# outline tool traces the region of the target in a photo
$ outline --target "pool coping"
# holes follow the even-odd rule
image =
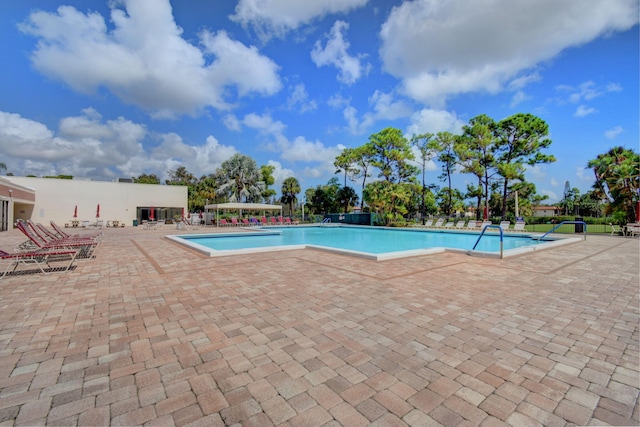
[[[470,256],[504,258],[524,255],[542,250],[583,241],[582,237],[573,237],[546,236],[544,243],[532,246],[501,251],[491,252],[441,247],[390,252],[375,254],[370,253],[310,244],[222,250],[217,250],[189,241],[181,236],[206,236],[233,237],[241,234],[245,236],[249,235],[277,234],[281,233],[274,225],[266,228],[246,227],[236,227],[234,232],[170,235],[166,235],[165,238],[210,257],[220,257],[308,249],[319,250],[336,254],[380,261],[436,254],[448,252],[465,253]],[[460,229],[428,229],[406,229],[407,231],[422,232],[467,233],[480,235],[480,231]],[[339,227],[343,226],[368,228],[372,226],[332,224],[305,224],[304,227]],[[508,232],[507,236],[526,236],[534,239],[542,237],[542,233],[517,232],[519,233]],[[375,227],[384,229],[397,230],[404,230],[396,227]],[[497,231],[486,231],[491,235],[497,235]]]

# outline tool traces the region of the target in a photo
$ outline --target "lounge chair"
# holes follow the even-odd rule
[[[102,235],[102,232],[87,234],[89,233],[77,234],[72,235],[67,233],[59,226],[53,221],[49,221],[51,226],[59,238],[91,238],[96,239]],[[121,225],[124,226],[124,224]]]
[[[482,221],[479,225],[480,228],[483,229],[488,225],[492,225],[492,222],[490,221],[484,220],[486,221]]]
[[[43,240],[30,229],[26,222],[22,221],[17,221],[16,226],[29,240],[19,245],[23,252],[58,251],[69,251],[73,250],[78,252],[75,258],[91,258],[95,252],[100,242],[92,239],[80,238],[63,239],[63,238],[52,240]]]
[[[640,235],[640,223],[627,223],[625,229],[625,235],[629,237],[634,237],[638,235]]]
[[[516,222],[512,230],[513,231],[526,231],[525,228],[526,223],[521,221],[517,221],[519,222]]]
[[[0,277],[1,278],[7,275],[13,265],[13,273],[19,265],[36,265],[44,275],[48,272],[44,270],[44,264],[50,269],[52,269],[49,263],[56,261],[69,260],[69,263],[60,271],[68,271],[72,266],[78,253],[78,250],[53,250],[22,252],[15,252],[11,253],[1,250],[0,251],[0,259],[10,261],[6,269]]]

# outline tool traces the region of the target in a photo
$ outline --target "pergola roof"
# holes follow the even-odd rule
[[[222,203],[220,204],[213,204],[205,205],[205,210],[240,210],[238,209],[247,210],[282,210],[282,205],[276,205],[256,203]]]

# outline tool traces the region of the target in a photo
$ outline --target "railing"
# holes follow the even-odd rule
[[[586,240],[587,232],[587,226],[586,222],[582,221],[563,221],[544,234],[539,238],[541,240],[549,234],[555,231],[556,229],[565,224],[581,224],[584,226],[583,229],[584,240]]]
[[[485,226],[484,227],[472,249],[473,251],[476,248],[480,240],[483,236],[485,232],[488,228],[496,228],[499,230],[500,234],[500,259],[503,259],[503,230],[499,225],[495,225],[489,224]]]

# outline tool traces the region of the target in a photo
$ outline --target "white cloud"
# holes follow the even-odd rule
[[[102,15],[92,12],[85,14],[70,6],[60,6],[55,13],[41,11],[33,12],[25,23],[18,25],[21,30],[36,37],[38,44],[31,56],[34,67],[50,78],[62,81],[76,91],[91,93],[100,88],[106,88],[125,102],[139,106],[157,117],[170,117],[183,114],[197,114],[207,107],[229,109],[234,99],[228,100],[227,87],[235,87],[239,96],[255,93],[267,96],[278,91],[281,85],[276,64],[253,47],[248,47],[232,39],[223,30],[213,34],[204,30],[200,35],[201,49],[182,38],[182,29],[175,23],[168,0],[149,2],[124,0],[111,3],[111,20],[115,28],[109,31]],[[118,5],[124,5],[125,9],[118,9]]]
[[[309,96],[307,92],[304,84],[300,83],[293,87],[290,91],[291,93],[287,100],[287,108],[291,110],[297,110],[302,113],[315,110],[317,109],[317,103],[313,100],[309,100]]]
[[[340,82],[350,85],[356,82],[363,74],[368,72],[369,65],[363,66],[360,61],[364,58],[364,55],[350,56],[347,51],[350,45],[345,39],[346,30],[349,28],[349,24],[343,21],[336,21],[330,31],[327,42],[324,49],[320,41],[316,41],[314,48],[311,53],[311,57],[314,63],[319,67],[330,65],[334,65],[339,71],[337,78]]]
[[[118,177],[135,177],[145,173],[152,173],[163,179],[167,177],[167,171],[181,165],[197,176],[213,173],[220,164],[238,151],[233,147],[220,144],[213,136],[209,136],[203,144],[189,145],[184,143],[180,135],[173,133],[150,135],[144,126],[120,117],[114,120],[104,120],[96,110],[88,107],[79,116],[65,117],[60,120],[57,135],[43,124],[11,113],[0,112],[0,150],[4,155],[3,161],[7,164],[9,172],[19,175],[33,174],[38,176],[65,174],[82,177],[87,176],[97,179],[109,180]],[[142,142],[151,137],[159,139],[161,144],[146,150]]]
[[[616,126],[611,129],[607,130],[604,134],[605,137],[609,139],[613,139],[615,138],[625,130],[620,126]]]
[[[353,9],[364,6],[369,0],[336,0],[316,1],[282,0],[240,0],[235,9],[235,14],[229,18],[245,27],[252,27],[261,38],[266,41],[274,36],[282,37],[288,32],[330,14],[345,13]]]
[[[332,107],[338,109],[342,108],[343,116],[347,124],[344,130],[353,135],[361,135],[369,131],[376,121],[383,120],[394,120],[409,116],[413,110],[405,101],[396,99],[392,93],[387,93],[377,90],[367,99],[372,110],[363,114],[361,120],[358,116],[358,110],[352,106],[350,98],[345,98],[338,94],[331,96],[327,102]]]
[[[520,90],[516,92],[512,98],[510,105],[511,109],[523,102],[532,98],[522,91],[521,92]]]
[[[592,81],[586,81],[575,87],[568,85],[559,85],[554,88],[565,96],[559,99],[559,103],[577,103],[590,100],[611,92],[618,92],[622,90],[622,88],[619,84],[613,83],[609,83],[603,87],[598,86]]]
[[[594,108],[585,106],[586,105],[581,105],[579,106],[578,106],[574,114],[574,116],[579,117],[584,117],[594,113],[598,111]]]
[[[466,123],[459,119],[453,111],[453,113],[443,110],[423,109],[411,115],[411,124],[406,131],[409,136],[420,134],[427,133],[437,134],[435,133],[447,131],[455,134],[459,134]]]
[[[499,92],[522,73],[542,62],[555,57],[565,49],[586,43],[604,34],[629,28],[638,22],[637,0],[590,1],[570,0],[559,2],[555,0],[541,0],[534,2],[514,2],[510,0],[481,0],[470,2],[463,0],[414,0],[404,2],[393,8],[380,33],[382,44],[380,52],[386,70],[391,74],[402,79],[402,85],[407,95],[428,105],[443,106],[449,97],[468,92],[485,91],[491,93]]]

